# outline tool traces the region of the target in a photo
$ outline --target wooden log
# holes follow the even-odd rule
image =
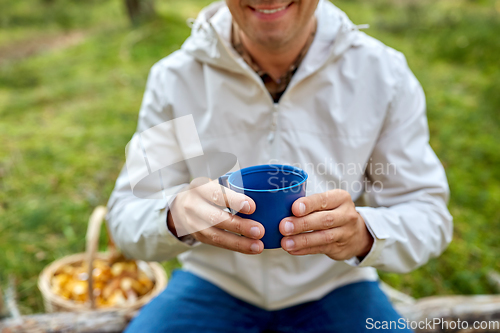
[[[16,293],[15,279],[13,275],[9,275],[8,282],[8,286],[6,292],[6,307],[7,309],[14,321],[19,322],[21,318],[21,315],[17,305],[16,298],[17,298]]]
[[[416,301],[414,298],[393,288],[389,285],[382,281],[380,281],[380,287],[389,299],[393,305],[401,304],[410,305],[415,303]]]
[[[436,325],[431,329],[415,330],[419,332],[431,333],[444,332],[500,332],[500,295],[479,295],[475,296],[438,296],[422,298],[412,305],[396,305],[396,308],[401,315],[411,321],[416,322],[432,321],[435,317],[450,324]],[[467,324],[463,324],[462,327],[468,326],[467,330],[450,329],[452,321],[456,323],[458,319],[462,322],[467,322]],[[480,322],[485,321],[491,324],[487,329],[481,329],[471,330],[476,321]]]
[[[123,331],[134,314],[124,311],[105,311],[99,311],[55,313],[32,315],[22,317],[20,322],[10,318],[0,322],[0,333],[43,333],[47,332],[54,333],[117,333]]]
[[[4,303],[2,290],[0,287],[0,319],[3,319],[1,318],[6,317],[6,309]]]
[[[487,278],[490,284],[495,288],[496,292],[499,292],[500,294],[500,273],[499,273],[495,271],[491,271],[487,273]]]
[[[459,332],[479,332],[483,333],[500,332],[500,295],[480,295],[478,296],[440,296],[423,298],[418,300],[413,304],[400,304],[395,307],[401,315],[408,320],[416,323],[430,321],[437,318],[448,323],[448,330],[444,324],[437,325],[430,329],[418,329],[414,331],[424,333]],[[21,317],[21,323],[10,318],[0,322],[0,333],[46,333],[95,333],[99,332],[106,333],[122,332],[130,320],[136,314],[123,311],[97,311],[74,313],[59,313],[34,315]],[[458,319],[462,322],[467,322],[467,330],[450,329],[452,321],[456,323]],[[471,330],[475,321],[485,321],[490,327],[483,329]]]

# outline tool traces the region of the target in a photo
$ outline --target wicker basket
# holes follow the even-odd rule
[[[71,300],[68,300],[52,292],[50,287],[51,279],[59,268],[66,265],[80,263],[84,260],[92,264],[94,259],[98,259],[107,260],[116,252],[116,248],[108,232],[108,252],[104,253],[97,252],[98,246],[98,242],[101,226],[106,214],[106,208],[102,206],[97,206],[90,217],[86,238],[86,252],[67,256],[53,262],[45,268],[41,273],[38,280],[38,286],[43,297],[46,312],[70,312],[87,311],[91,309],[96,309],[93,287],[92,274],[93,266],[89,265],[88,279],[89,287],[89,296],[90,302],[84,303],[77,303]],[[107,311],[120,309],[134,311],[139,309],[160,293],[167,286],[167,276],[162,266],[157,263],[151,262],[146,264],[148,265],[154,278],[154,287],[149,293],[137,299],[136,302],[122,306],[100,308],[97,310]]]

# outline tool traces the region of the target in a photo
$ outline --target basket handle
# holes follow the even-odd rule
[[[96,254],[98,250],[98,246],[101,227],[103,221],[107,213],[107,208],[103,206],[97,206],[90,217],[86,237],[86,259],[88,263],[88,295],[90,302],[91,308],[94,309],[96,308],[95,299],[93,292],[93,262]],[[116,247],[114,244],[108,229],[108,250],[115,251]]]

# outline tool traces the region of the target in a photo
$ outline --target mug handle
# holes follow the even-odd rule
[[[222,191],[224,195],[225,196],[226,196],[225,192],[224,187],[229,188],[228,177],[234,172],[229,172],[224,175],[218,178],[219,183],[221,186]],[[228,211],[232,214],[234,215],[237,213],[234,210],[228,207],[227,206]]]
[[[229,188],[228,177],[234,172],[229,172],[224,175],[218,178],[219,184],[225,187]]]

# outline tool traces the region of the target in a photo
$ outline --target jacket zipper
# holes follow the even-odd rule
[[[263,292],[263,300],[264,308],[268,308],[269,302],[269,291],[268,264],[268,260],[266,251],[264,250],[262,254],[262,263],[263,267],[262,272]]]
[[[248,68],[243,67],[245,74],[253,79],[263,90],[269,98],[272,104],[272,121],[270,131],[267,138],[268,142],[271,146],[270,151],[271,158],[279,158],[279,143],[277,139],[278,122],[280,103],[275,103],[271,95],[260,78],[254,71],[250,72]],[[268,308],[270,296],[268,269],[268,256],[266,252],[262,252],[262,261],[263,267],[262,271],[263,291],[263,301],[265,308]],[[306,78],[314,74],[324,66],[324,64],[314,71],[303,77],[298,81],[290,83],[281,97],[280,100],[286,95],[290,93],[291,88],[295,88],[298,84]],[[238,63],[238,61],[228,49],[218,34],[213,26],[210,28],[212,28],[217,40],[226,52],[234,61]],[[337,38],[340,38],[339,34],[337,34]],[[327,59],[324,63],[328,63]],[[330,58],[332,54],[327,57]]]
[[[276,137],[276,133],[278,128],[278,119],[279,103],[275,103],[273,104],[272,115],[272,119],[270,131],[267,138],[269,144],[273,144],[274,141]]]

